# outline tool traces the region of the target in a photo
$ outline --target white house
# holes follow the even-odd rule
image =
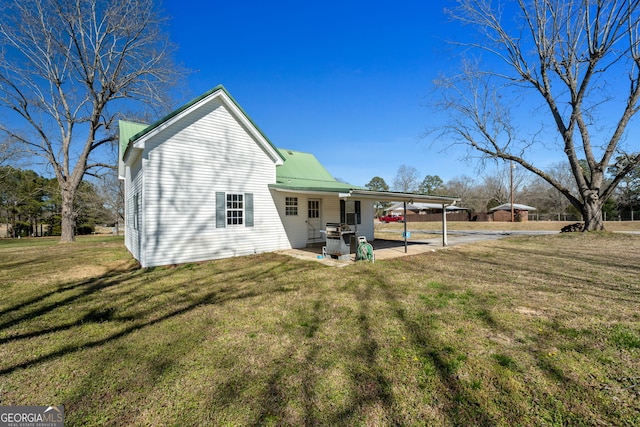
[[[125,185],[125,245],[143,267],[216,259],[305,246],[323,241],[326,223],[347,223],[359,234],[373,242],[373,203],[388,195],[336,181],[312,154],[276,148],[222,86],[218,86],[153,124],[147,125],[120,121],[120,157],[119,174]],[[455,203],[454,198],[436,198],[443,206]]]

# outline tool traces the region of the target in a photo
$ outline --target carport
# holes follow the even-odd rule
[[[362,199],[371,199],[375,201],[386,202],[403,202],[404,231],[403,235],[404,239],[405,253],[407,252],[407,232],[406,211],[407,205],[415,202],[422,203],[432,203],[442,206],[442,242],[443,246],[447,246],[447,230],[446,207],[455,205],[461,199],[452,197],[426,195],[409,193],[377,191],[357,189],[353,189],[346,193],[340,193],[339,197],[345,201],[352,197]]]

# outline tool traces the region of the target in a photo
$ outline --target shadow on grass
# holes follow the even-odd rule
[[[381,344],[376,337],[381,325],[371,323],[380,321],[379,306],[374,310],[370,304],[379,305],[381,296],[386,305],[381,309],[392,314],[403,326],[413,347],[417,348],[422,360],[428,360],[434,367],[440,383],[446,387],[446,395],[440,396],[439,401],[445,403],[445,413],[452,425],[462,425],[472,419],[478,425],[495,425],[495,419],[483,409],[482,405],[459,380],[446,349],[446,344],[429,331],[428,326],[408,317],[402,304],[394,293],[383,272],[376,270],[370,270],[364,282],[359,278],[346,285],[348,293],[352,294],[358,305],[357,311],[351,314],[355,323],[353,331],[358,332],[351,339],[343,337],[347,342],[346,354],[340,355],[347,365],[343,372],[347,377],[347,389],[340,392],[349,397],[347,401],[334,407],[335,411],[323,411],[318,406],[318,400],[328,396],[318,396],[319,375],[324,372],[323,360],[318,360],[318,355],[324,350],[315,339],[317,332],[329,327],[327,320],[322,318],[323,306],[330,303],[320,299],[316,300],[302,323],[302,337],[309,339],[303,361],[292,360],[296,351],[297,343],[285,351],[280,358],[272,360],[267,370],[269,374],[263,391],[256,399],[256,406],[261,408],[251,424],[255,426],[281,422],[287,419],[288,399],[292,397],[291,392],[285,388],[290,376],[299,377],[301,384],[301,403],[303,415],[303,425],[352,425],[375,420],[382,425],[408,425],[416,419],[406,420],[407,414],[401,414],[399,410],[401,403],[396,400],[390,379],[381,364]],[[228,379],[211,397],[211,404],[229,406],[258,379],[239,375]],[[353,329],[348,328],[340,333],[347,336]],[[489,318],[488,324],[496,322]]]
[[[396,318],[401,322],[409,336],[408,338],[420,354],[420,359],[430,362],[434,367],[441,384],[445,385],[447,392],[445,413],[453,425],[464,425],[471,420],[477,425],[495,425],[495,420],[483,408],[481,404],[463,385],[457,377],[455,367],[449,359],[446,350],[448,346],[432,333],[428,325],[423,324],[408,317],[405,310],[392,289],[381,274],[374,271],[370,271],[371,282],[376,284],[381,288],[385,298]],[[488,324],[494,323],[493,319],[489,319]]]
[[[539,420],[551,420],[552,424],[585,425],[605,414],[613,413],[611,400],[622,399],[593,385],[593,378],[605,374],[616,388],[615,374],[607,372],[619,366],[616,362],[609,369],[596,362],[607,344],[591,334],[601,335],[596,330],[579,341],[574,335],[579,332],[570,326],[583,319],[611,322],[618,316],[623,320],[626,312],[612,312],[611,307],[638,306],[639,288],[632,278],[638,269],[637,265],[626,265],[622,261],[628,254],[594,250],[594,254],[582,257],[571,247],[555,247],[553,252],[533,247],[519,247],[517,253],[509,242],[495,242],[488,251],[461,251],[455,253],[457,263],[474,267],[473,271],[461,272],[452,271],[446,260],[435,266],[427,264],[426,257],[415,258],[415,262],[400,261],[402,271],[412,277],[435,274],[450,277],[452,287],[458,286],[454,279],[460,274],[466,274],[465,283],[481,282],[486,296],[493,292],[491,284],[495,282],[498,299],[484,304],[474,296],[477,306],[473,315],[488,333],[497,333],[513,340],[507,349],[506,356],[500,353],[492,355],[499,366],[491,367],[495,388],[509,394],[507,399],[496,393],[494,404],[501,409],[503,419],[526,420],[523,416],[533,416],[533,408],[525,402],[518,408],[518,396],[541,400],[534,416]],[[482,409],[486,402],[476,400],[472,391],[451,372],[448,355],[441,351],[442,345],[424,324],[408,316],[395,296],[394,289],[387,286],[387,299],[395,309],[396,316],[403,321],[413,340],[424,350],[421,354],[432,362],[448,391],[452,424],[472,421],[480,426],[497,424],[496,413]],[[518,315],[516,311],[509,313],[508,306],[515,303],[539,307],[540,314],[523,315],[516,324],[517,331],[508,329],[493,312],[500,311],[508,318]],[[548,306],[535,300],[527,301],[525,296],[537,292],[550,294]],[[511,359],[508,355],[511,349],[528,364],[527,373],[520,370],[518,357]],[[527,381],[533,371],[541,378],[540,383]],[[586,362],[584,369],[575,363],[577,358]],[[609,261],[614,258],[619,258],[611,263],[616,266],[612,276]],[[384,278],[374,276],[371,280],[384,284]],[[549,383],[551,390],[563,390],[556,395],[543,385]],[[611,280],[618,274],[627,280]],[[509,377],[514,380],[515,388],[510,384]],[[622,360],[629,355],[620,354]],[[587,373],[591,368],[596,374]],[[515,296],[522,292],[522,298]]]
[[[343,350],[342,354],[327,357],[322,344],[327,337],[318,337],[319,333],[327,333],[326,328],[336,327],[330,323],[333,300],[322,296],[315,298],[308,310],[293,322],[300,327],[294,335],[300,338],[263,366],[264,376],[257,372],[250,372],[245,368],[231,375],[213,391],[207,404],[220,408],[235,406],[246,398],[247,393],[252,394],[251,406],[257,409],[249,424],[256,426],[291,422],[292,399],[296,401],[292,408],[299,408],[301,425],[356,425],[375,421],[381,425],[408,425],[417,420],[400,409],[403,403],[396,400],[391,379],[382,364],[381,344],[376,336],[380,334],[381,309],[395,317],[406,331],[412,347],[417,349],[421,359],[434,366],[439,381],[447,392],[437,399],[445,405],[443,413],[452,425],[461,425],[472,420],[478,425],[494,425],[496,421],[458,378],[445,343],[429,330],[429,326],[407,316],[403,304],[393,290],[382,269],[365,270],[365,281],[361,276],[344,284],[344,292],[352,296],[348,299],[357,303],[357,310],[340,320],[345,329],[340,331],[340,339],[345,341],[330,351]],[[322,381],[320,375],[328,374],[332,366],[345,376],[344,390],[332,390],[325,396],[318,388]],[[332,393],[340,393],[344,398],[331,406],[327,400]],[[250,391],[260,383],[260,392],[256,394]],[[489,317],[484,321],[495,326],[495,320]],[[300,395],[295,394],[298,386]],[[431,389],[427,393],[437,393]]]
[[[300,376],[302,419],[303,425],[317,425],[322,424],[318,418],[318,411],[315,390],[318,381],[317,370],[317,357],[322,348],[314,337],[323,324],[321,316],[322,308],[325,303],[323,299],[316,299],[309,312],[300,312],[295,323],[300,327],[301,339],[305,340],[303,359],[296,359],[295,355],[302,343],[295,342],[278,357],[272,360],[267,369],[269,373],[263,381],[258,374],[248,375],[245,371],[240,375],[230,377],[214,391],[210,397],[211,406],[223,407],[237,403],[238,396],[257,383],[264,383],[263,391],[253,397],[251,404],[259,409],[250,425],[257,426],[269,425],[274,423],[278,424],[289,417],[287,413],[291,389],[287,387],[288,377],[292,375]]]
[[[27,326],[38,319],[60,309],[72,311],[69,316],[76,315],[76,320],[53,325],[22,333],[8,335],[0,340],[0,344],[11,345],[20,341],[53,333],[69,330],[91,323],[122,323],[125,327],[100,339],[84,341],[78,344],[66,345],[37,357],[28,357],[24,360],[1,368],[0,375],[7,375],[17,370],[34,366],[81,350],[99,347],[109,342],[126,336],[137,331],[186,313],[202,305],[218,304],[276,293],[290,292],[288,288],[254,287],[244,290],[232,287],[225,287],[211,281],[215,274],[211,274],[194,281],[188,275],[171,286],[160,286],[149,294],[135,295],[146,280],[161,281],[175,274],[177,269],[156,269],[149,271],[130,269],[125,271],[111,271],[98,277],[62,285],[51,291],[17,304],[3,311],[5,316],[19,310],[26,311],[0,324],[0,331],[23,324]],[[284,257],[284,261],[278,263],[267,269],[259,265],[248,268],[229,269],[224,271],[225,279],[238,283],[238,278],[233,276],[241,276],[251,281],[267,276],[283,269],[288,265],[289,259]],[[155,299],[159,300],[147,308],[137,307],[132,314],[123,314],[115,307],[142,305],[145,301],[147,306]],[[65,292],[74,292],[73,294],[47,303],[41,306],[38,304]],[[86,303],[89,307],[79,317],[74,304]],[[115,290],[121,293],[116,299],[102,293]],[[300,264],[291,268],[301,268]],[[118,289],[123,285],[127,289]]]
[[[0,324],[0,331],[47,314],[61,307],[72,303],[82,298],[90,296],[107,288],[118,285],[130,279],[138,272],[134,270],[117,270],[108,272],[97,278],[93,278],[70,284],[59,286],[53,290],[9,307],[4,310],[0,311],[0,317],[23,309],[27,312],[16,316]],[[36,337],[48,333],[65,330],[83,323],[82,320],[27,333],[8,336],[0,340],[0,344],[11,340]],[[39,303],[53,297],[58,296],[66,292],[71,292],[81,290],[69,296],[40,306]]]
[[[0,364],[0,374],[5,375],[87,349],[105,347],[90,353],[90,367],[72,384],[65,402],[77,423],[93,424],[82,417],[102,410],[116,424],[154,424],[157,419],[132,416],[138,404],[147,412],[160,411],[153,405],[175,397],[181,407],[168,409],[195,413],[193,425],[215,418],[219,425],[237,415],[248,425],[348,425],[361,424],[402,425],[415,424],[414,413],[425,414],[416,408],[403,408],[402,384],[387,358],[392,340],[381,336],[387,319],[405,335],[418,360],[406,370],[412,375],[431,375],[436,388],[423,390],[420,383],[410,393],[439,393],[430,409],[450,425],[493,425],[511,421],[528,421],[518,411],[531,411],[530,406],[517,407],[517,400],[498,395],[511,393],[508,375],[522,375],[517,372],[519,360],[507,351],[488,358],[488,372],[511,369],[506,376],[486,385],[485,396],[476,395],[468,380],[459,378],[455,357],[463,353],[453,337],[444,337],[432,328],[451,302],[460,303],[461,316],[471,318],[483,332],[500,333],[514,337],[497,314],[502,297],[491,298],[493,290],[472,292],[453,282],[465,272],[450,273],[432,287],[424,286],[425,300],[409,285],[398,287],[393,274],[408,274],[417,286],[430,268],[449,268],[429,265],[429,256],[335,271],[283,256],[265,255],[228,262],[216,262],[155,269],[111,272],[91,280],[72,282],[14,305],[0,314],[0,333],[17,326],[24,331],[0,340],[6,347],[24,341],[63,331],[69,336],[84,325],[98,325],[88,331],[99,335],[82,337],[74,344],[62,342],[35,357],[25,353],[20,360]],[[536,369],[554,383],[565,383],[575,391],[585,387],[569,379],[562,365],[534,350],[543,346],[543,342],[527,342]],[[477,280],[492,281],[510,261],[461,252],[455,255],[476,268]],[[214,306],[164,326],[110,345],[104,345],[207,305]],[[116,371],[125,360],[138,371],[119,377]],[[246,331],[263,333],[263,341],[245,337]],[[525,266],[519,270],[523,276],[541,274]],[[279,297],[293,290],[299,291],[298,299]],[[59,316],[57,310],[65,307],[74,317]],[[556,403],[569,407],[571,401],[561,396]],[[213,325],[222,318],[228,325],[217,330]],[[173,390],[193,385],[196,391]],[[549,411],[552,405],[544,400],[542,410]],[[340,381],[327,381],[324,375],[333,375]],[[413,405],[421,405],[421,398],[409,399]],[[199,324],[180,329],[197,318]],[[546,393],[542,389],[533,389],[534,396]],[[228,329],[243,328],[241,336]],[[200,340],[208,340],[199,354]],[[611,411],[604,403],[600,412]],[[260,314],[273,310],[266,319]],[[246,304],[226,304],[245,300]],[[343,390],[326,389],[337,385]]]
[[[387,419],[383,420],[390,425],[403,425],[393,409],[395,401],[391,386],[378,362],[379,344],[375,338],[372,330],[371,317],[372,286],[368,284],[361,288],[354,289],[356,299],[359,303],[359,309],[357,315],[358,338],[355,342],[351,352],[351,357],[354,361],[350,374],[351,393],[354,397],[348,407],[332,416],[329,420],[330,424],[335,425],[343,424],[347,421],[355,419],[369,406],[379,406],[384,410]]]
[[[627,254],[623,253],[601,250],[597,245],[599,239],[593,239],[594,246],[587,252],[582,246],[578,249],[571,248],[571,242],[556,238],[553,250],[547,250],[536,247],[526,247],[520,246],[516,252],[508,241],[498,242],[492,247],[490,252],[459,254],[471,264],[480,266],[484,269],[493,267],[498,271],[518,271],[531,277],[544,277],[556,283],[570,285],[577,284],[581,286],[588,284],[580,291],[589,293],[596,296],[601,295],[602,291],[615,294],[615,299],[620,302],[637,303],[637,299],[640,295],[640,288],[636,286],[629,286],[624,282],[617,282],[609,277],[599,277],[598,272],[602,270],[617,270],[632,275],[639,275],[640,267],[635,261],[635,255],[627,259]],[[567,246],[557,245],[558,242],[567,244]],[[532,264],[527,260],[535,260]],[[628,294],[629,298],[621,297]]]
[[[97,308],[91,310],[78,320],[30,332],[9,335],[3,338],[0,338],[0,345],[9,342],[33,338],[53,333],[60,332],[74,328],[90,322],[96,323],[100,323],[112,320],[115,312],[115,309],[109,307],[105,308]],[[20,321],[28,320],[29,319],[24,319]]]

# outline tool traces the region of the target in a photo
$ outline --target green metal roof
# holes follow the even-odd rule
[[[154,123],[150,125],[145,126],[136,133],[131,135],[127,139],[123,140],[121,135],[120,143],[121,151],[121,158],[123,158],[127,150],[129,150],[132,142],[138,139],[164,123],[200,101],[208,97],[218,91],[223,91],[226,95],[244,115],[265,140],[269,144],[271,145],[276,152],[279,152],[275,146],[267,137],[226,89],[223,85],[219,85],[208,91],[180,107]]]
[[[125,151],[129,142],[132,137],[141,132],[145,130],[149,125],[121,120],[118,122],[119,130],[119,137],[120,159],[122,159]]]
[[[279,149],[280,154],[284,159],[284,164],[276,167],[276,184],[271,184],[269,187],[293,190],[299,190],[322,191],[337,192],[364,188],[345,183],[339,182],[323,167],[313,154],[291,150]]]

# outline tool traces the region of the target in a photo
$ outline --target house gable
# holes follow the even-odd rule
[[[145,127],[123,143],[126,170],[125,177],[128,222],[126,226],[126,245],[144,267],[173,264],[257,253],[290,247],[268,186],[276,181],[276,165],[284,162],[279,153],[254,125],[223,89],[199,98],[153,125]],[[121,130],[124,139],[139,128],[125,123]],[[134,204],[139,199],[139,220],[134,222]]]
[[[263,151],[271,158],[275,165],[283,164],[283,159],[276,148],[222,85],[219,85],[202,95],[196,98],[152,124],[143,128],[133,135],[129,135],[133,129],[130,122],[125,122],[125,140],[122,139],[123,134],[121,129],[120,151],[122,160],[126,163],[133,149],[144,149],[146,141],[172,125],[183,118],[191,115],[199,109],[216,100],[222,103],[226,108],[242,125],[255,140]]]

